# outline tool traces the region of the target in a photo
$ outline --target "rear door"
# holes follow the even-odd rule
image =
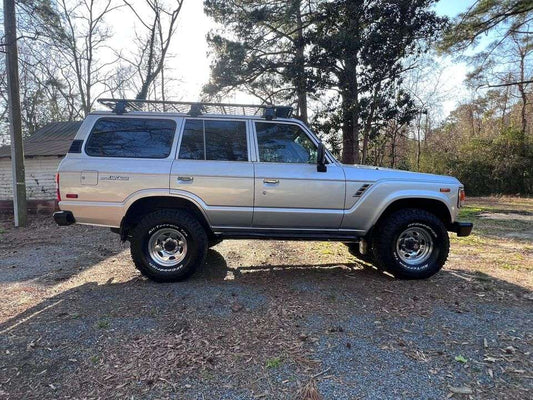
[[[314,229],[314,228],[339,229],[343,217],[345,196],[345,176],[342,168],[333,163],[327,164],[327,172],[317,172],[317,143],[302,127],[295,123],[259,121],[254,123],[257,142],[258,161],[255,165],[255,196],[253,226],[259,228]]]
[[[177,157],[172,166],[170,180],[170,187],[171,193],[184,196],[192,199],[205,209],[210,223],[214,228],[233,227],[250,227],[252,222],[254,187],[253,168],[250,158],[248,121],[239,119],[185,118]]]

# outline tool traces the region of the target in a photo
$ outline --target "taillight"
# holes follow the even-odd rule
[[[458,206],[459,208],[462,207],[466,199],[466,196],[464,188],[460,188],[459,190],[458,199]]]
[[[56,173],[56,193],[57,201],[59,202],[61,201],[61,197],[59,183],[59,173]]]

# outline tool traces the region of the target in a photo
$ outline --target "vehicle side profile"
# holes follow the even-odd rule
[[[207,249],[225,239],[267,239],[344,241],[356,257],[401,278],[417,279],[430,277],[443,267],[449,252],[448,230],[460,236],[469,236],[473,224],[456,221],[464,197],[464,188],[456,178],[359,165],[343,165],[336,160],[307,126],[291,116],[292,108],[286,107],[101,99],[100,103],[110,107],[112,111],[90,113],[83,122],[68,153],[59,165],[57,177],[59,210],[53,216],[59,226],[75,223],[108,227],[130,243],[133,261],[142,274],[155,281],[175,281],[185,279],[204,263]]]

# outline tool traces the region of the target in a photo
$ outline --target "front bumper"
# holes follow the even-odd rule
[[[456,222],[452,224],[448,230],[456,233],[458,237],[465,237],[470,235],[473,228],[473,223],[467,222]]]
[[[53,214],[53,217],[56,223],[60,226],[67,226],[75,223],[76,222],[74,217],[71,211],[58,211]]]

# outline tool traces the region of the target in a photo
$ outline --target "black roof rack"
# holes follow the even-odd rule
[[[196,117],[205,114],[233,115],[250,116],[260,116],[269,120],[277,118],[291,118],[293,112],[293,108],[289,106],[259,105],[219,103],[168,101],[146,100],[120,99],[103,98],[98,100],[99,103],[109,108],[115,113],[120,115],[132,111],[159,112],[170,112],[181,113]]]

